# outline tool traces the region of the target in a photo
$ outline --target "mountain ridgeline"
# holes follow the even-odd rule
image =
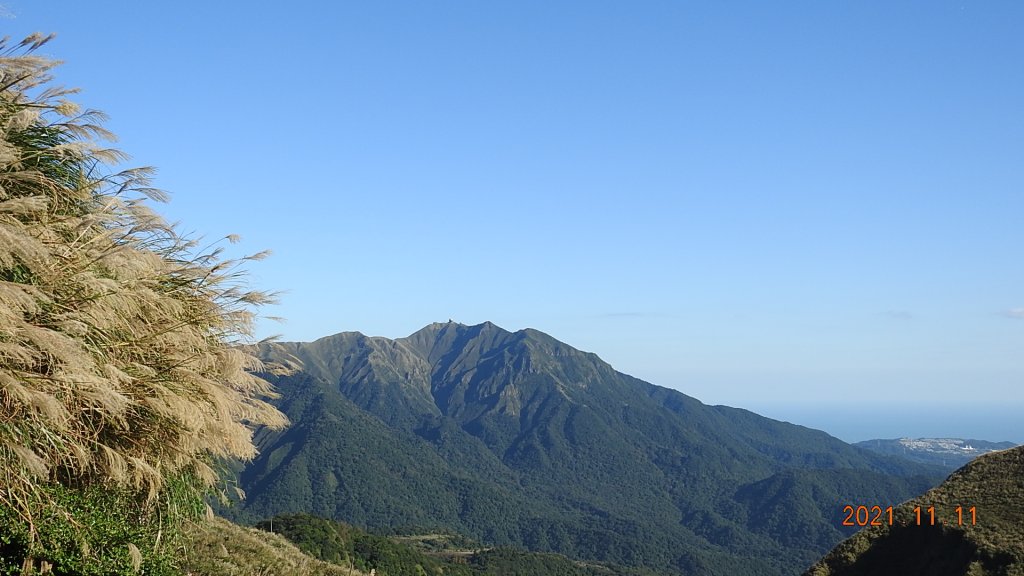
[[[308,343],[268,343],[259,348],[270,378],[281,395],[276,404],[294,423],[284,431],[260,430],[256,438],[262,454],[238,476],[248,498],[229,513],[249,521],[284,513],[310,513],[374,529],[396,532],[454,531],[491,545],[510,545],[597,562],[656,570],[660,573],[755,575],[798,574],[854,530],[842,527],[842,505],[863,502],[897,505],[937,483],[936,469],[853,447],[820,431],[769,419],[741,409],[706,405],[686,395],[620,373],[593,354],[583,352],[532,329],[511,333],[489,323],[473,326],[434,323],[406,338],[394,340],[346,332]]]

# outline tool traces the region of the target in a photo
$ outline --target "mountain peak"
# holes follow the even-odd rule
[[[434,322],[406,337],[397,340],[413,349],[423,357],[431,361],[444,350],[449,350],[454,346],[458,346],[483,335],[492,337],[497,335],[506,336],[512,334],[489,321],[474,325],[468,325],[450,320],[446,322]]]
[[[657,572],[781,576],[805,568],[845,534],[830,522],[836,502],[903,502],[928,487],[925,480],[902,477],[922,472],[918,465],[902,465],[845,444],[820,432],[771,420],[740,410],[706,406],[676,391],[658,387],[618,372],[597,357],[533,329],[509,332],[490,322],[473,325],[439,321],[397,341],[345,333],[310,344],[287,344],[267,350],[269,361],[286,352],[301,361],[303,371],[268,375],[281,394],[280,405],[296,425],[286,433],[261,435],[261,457],[243,473],[242,486],[249,494],[245,513],[263,516],[298,508],[382,528],[428,525],[463,530],[490,543],[532,546],[602,562],[642,562]],[[835,500],[811,497],[834,493]]]

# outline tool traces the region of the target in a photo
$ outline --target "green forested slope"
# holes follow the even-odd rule
[[[254,520],[279,513],[309,512],[370,527],[419,531],[441,529],[458,531],[490,545],[518,545],[593,560],[691,574],[795,574],[847,534],[837,527],[841,504],[870,497],[897,504],[929,487],[928,468],[857,449],[818,431],[767,419],[743,410],[705,405],[691,397],[620,374],[596,357],[532,330],[509,333],[489,323],[473,326],[434,324],[399,341],[347,333],[308,343],[271,344],[260,350],[264,360],[297,369],[270,375],[282,397],[279,406],[295,424],[284,432],[261,432],[257,439],[262,455],[240,475],[249,498],[234,514]]]

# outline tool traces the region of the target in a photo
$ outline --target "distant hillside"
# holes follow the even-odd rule
[[[347,524],[302,514],[282,516],[260,522],[259,528],[281,534],[307,553],[319,559],[366,572],[373,571],[379,576],[430,574],[458,576],[656,576],[652,573],[614,566],[590,564],[571,560],[561,555],[534,553],[508,548],[488,548],[454,535],[436,534],[396,537],[388,537],[371,534]]]
[[[621,374],[604,362],[533,329],[511,333],[489,323],[473,326],[450,323],[431,325],[406,338],[391,340],[347,332],[308,343],[263,344],[260,357],[277,367],[268,375],[282,395],[277,404],[294,424],[284,432],[260,431],[256,438],[262,454],[239,475],[248,499],[231,513],[253,521],[283,513],[311,513],[367,527],[422,533],[437,530],[461,533],[489,545],[512,545],[593,561],[652,568],[664,573],[750,575],[767,576],[797,573],[854,530],[840,526],[842,503],[854,501],[901,502],[936,484],[935,469],[853,447],[822,432],[769,419],[736,408],[708,406],[688,396]]]
[[[1024,573],[1024,446],[981,456],[956,472],[938,487],[896,508],[890,525],[886,512],[881,515],[881,525],[865,529],[838,546],[822,560],[806,572],[806,576],[1016,576]],[[936,523],[931,522],[933,512]]]
[[[1011,442],[994,442],[972,439],[946,438],[902,438],[898,439],[879,439],[860,442],[853,444],[880,454],[897,455],[917,462],[945,467],[951,471],[964,465],[980,455],[995,451],[1008,449],[1017,445]]]

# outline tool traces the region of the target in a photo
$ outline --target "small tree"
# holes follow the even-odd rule
[[[93,110],[82,111],[66,98],[76,91],[50,86],[53,62],[34,53],[52,37],[34,35],[15,45],[0,41],[0,485],[0,523],[12,526],[0,535],[0,551],[23,550],[23,572],[31,572],[39,562],[79,564],[63,571],[86,572],[104,552],[89,544],[98,517],[108,518],[108,531],[125,531],[127,523],[153,528],[125,535],[115,559],[95,572],[133,571],[165,540],[169,518],[184,508],[194,510],[201,494],[218,479],[210,464],[217,457],[249,459],[255,455],[250,426],[284,427],[286,418],[262,399],[271,393],[268,383],[251,374],[260,364],[242,345],[251,339],[255,308],[271,300],[267,294],[246,288],[241,264],[264,254],[233,260],[222,259],[220,247],[200,250],[149,209],[148,202],[165,196],[150,186],[151,169],[110,170],[125,155],[99,144],[114,137],[101,127],[104,116]]]

